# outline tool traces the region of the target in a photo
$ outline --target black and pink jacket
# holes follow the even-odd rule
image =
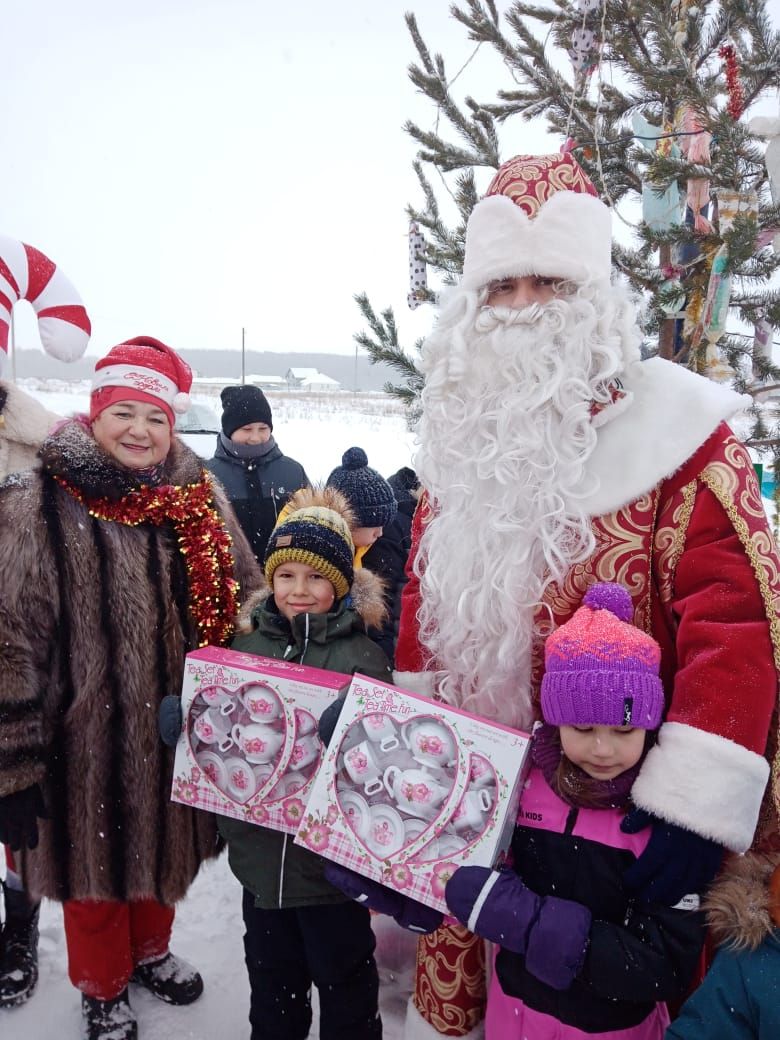
[[[622,875],[643,850],[650,836],[649,829],[634,835],[620,831],[624,810],[576,808],[566,804],[552,791],[538,767],[531,771],[524,791],[512,845],[515,870],[529,889],[541,896],[551,895],[579,902],[591,911],[592,923],[584,965],[570,988],[564,992],[552,989],[527,972],[523,956],[501,949],[496,957],[496,971],[488,1003],[487,1036],[492,1040],[514,1040],[528,1035],[540,1040],[565,1037],[606,1036],[613,1040],[657,1040],[669,1021],[664,1002],[682,996],[694,970],[704,937],[704,918],[699,910],[636,902],[624,889]],[[698,900],[683,901],[694,908]]]

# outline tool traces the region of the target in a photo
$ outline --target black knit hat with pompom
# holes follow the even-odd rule
[[[327,486],[334,487],[344,495],[357,518],[357,527],[385,527],[393,518],[397,509],[397,503],[392,489],[387,481],[376,471],[369,467],[366,453],[359,447],[352,447],[346,451],[342,457],[342,465],[333,470],[327,480]]]

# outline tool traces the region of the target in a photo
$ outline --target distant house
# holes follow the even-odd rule
[[[237,385],[240,381],[240,379],[221,376],[217,377],[209,377],[197,375],[193,379],[192,387],[194,391],[199,391],[213,392],[216,390],[221,390],[224,386],[231,385]]]
[[[312,391],[336,391],[341,389],[341,384],[337,381],[313,368],[289,368],[285,376],[288,386],[292,389],[300,389]]]
[[[288,381],[285,377],[273,375],[265,375],[252,373],[246,376],[246,383],[254,385],[264,390],[283,390],[288,388]]]

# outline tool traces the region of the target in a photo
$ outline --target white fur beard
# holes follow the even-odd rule
[[[557,301],[539,314],[529,314],[531,325],[505,325],[499,312],[493,332],[473,333],[473,316],[463,319],[447,349],[427,359],[417,470],[434,506],[434,516],[423,532],[417,566],[421,579],[420,639],[432,654],[439,673],[440,693],[450,703],[509,725],[527,728],[532,720],[531,661],[535,630],[534,619],[546,587],[592,553],[593,541],[589,518],[577,503],[586,491],[585,465],[597,444],[589,413],[594,400],[608,401],[608,383],[620,370],[622,359],[619,348],[592,346],[599,322],[590,303]],[[491,324],[490,314],[479,325]]]

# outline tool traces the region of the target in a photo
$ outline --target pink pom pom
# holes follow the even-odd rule
[[[621,585],[617,583],[600,583],[592,585],[587,591],[583,603],[592,609],[607,609],[622,621],[629,623],[633,621],[633,605],[628,591]]]
[[[191,399],[188,393],[180,392],[173,397],[172,406],[174,411],[179,414],[183,414],[187,412],[191,404]]]

